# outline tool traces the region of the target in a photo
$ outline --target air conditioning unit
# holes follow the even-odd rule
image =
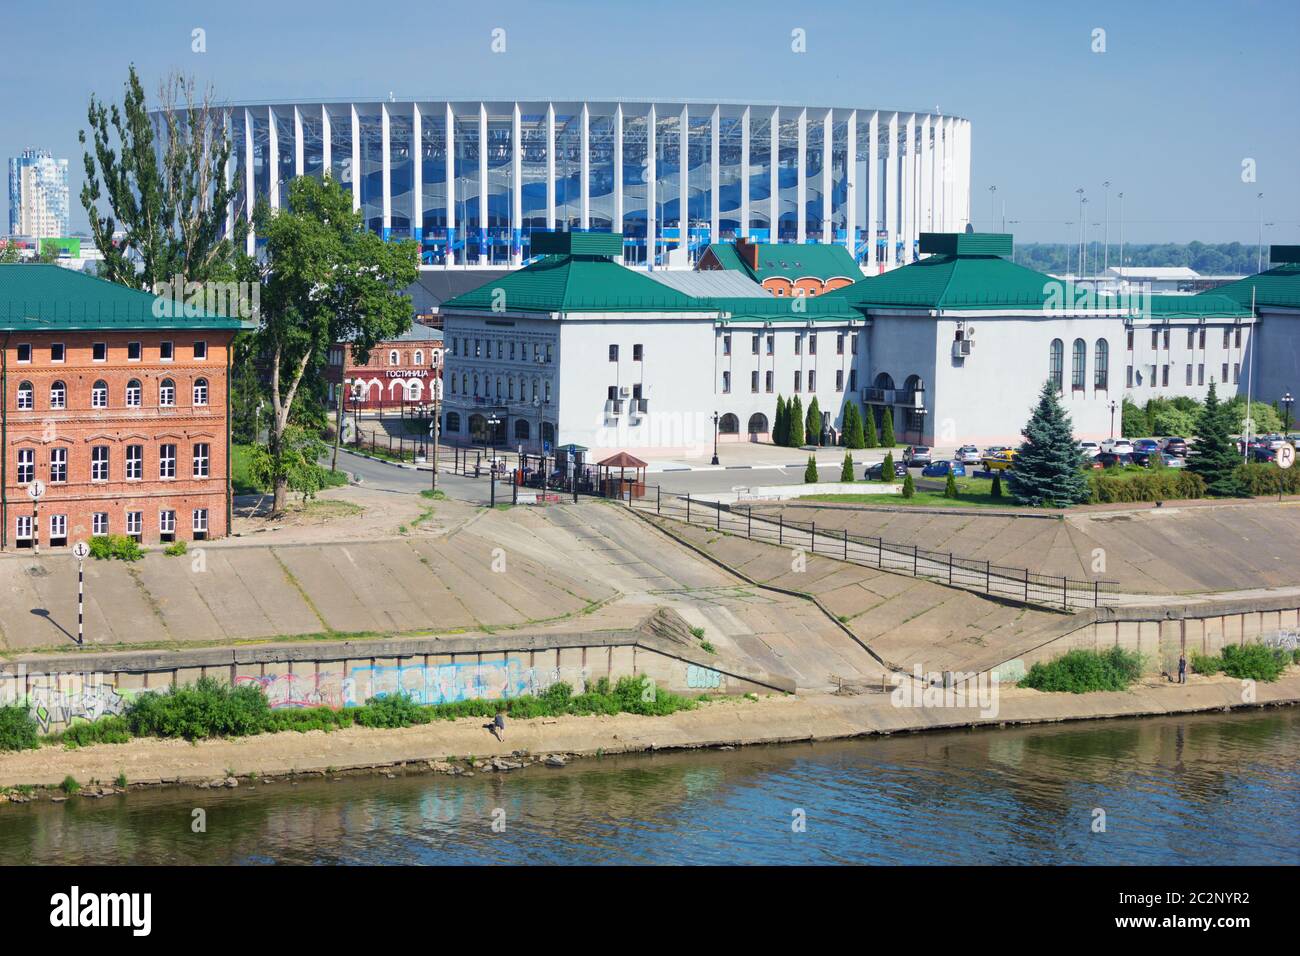
[[[967,339],[961,339],[954,341],[952,349],[952,354],[954,358],[963,358],[969,356],[971,352],[971,341]]]
[[[632,393],[631,387],[620,387],[620,395],[625,398],[630,397]]]

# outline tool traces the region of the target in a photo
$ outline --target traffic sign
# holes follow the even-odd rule
[[[1283,469],[1290,468],[1294,463],[1296,455],[1296,450],[1294,446],[1288,443],[1284,442],[1278,450],[1276,458],[1278,466]]]
[[[40,499],[44,495],[46,488],[45,483],[38,478],[29,483],[27,490],[28,496],[35,501]]]
[[[74,544],[72,551],[73,555],[79,560],[83,560],[90,555],[89,545],[84,541],[79,541]]]

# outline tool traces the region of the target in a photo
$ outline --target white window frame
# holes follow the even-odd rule
[[[125,391],[125,403],[127,407],[132,407],[137,408],[142,407],[142,385],[138,379],[133,379],[128,382]]]
[[[67,406],[67,384],[61,380],[56,380],[50,387],[49,397],[50,403],[49,407],[53,410],[64,410]]]
[[[159,480],[174,480],[176,476],[176,445],[172,443],[162,443],[159,447]]]
[[[68,525],[66,514],[50,514],[49,519],[49,537],[51,541],[57,538],[66,539],[68,535],[67,531]]]
[[[91,448],[91,481],[101,483],[109,481],[110,459],[109,445],[98,445]]]
[[[207,406],[208,402],[209,388],[208,382],[206,378],[198,378],[193,384],[192,393],[193,405],[199,407]]]
[[[143,519],[143,511],[128,511],[126,514],[126,526],[128,535],[142,535]]]
[[[128,445],[126,449],[125,479],[131,481],[138,481],[143,479],[143,445]],[[135,457],[131,456],[133,451],[137,453]]]
[[[29,382],[24,382],[19,385],[17,393],[17,410],[21,411],[34,409],[34,386]],[[26,388],[22,387],[26,384]]]
[[[35,479],[35,448],[18,448],[17,453],[17,480],[19,484],[26,484]]]
[[[210,443],[202,442],[193,445],[192,476],[195,478],[208,478],[210,474]]]
[[[108,407],[108,388],[107,383],[102,380],[98,380],[92,387],[91,398],[91,407],[95,409],[103,409]]]
[[[27,541],[33,539],[33,516],[29,514],[20,514],[16,516],[15,541]]]
[[[94,512],[92,515],[92,536],[106,536],[109,532],[109,517],[107,512]]]
[[[175,354],[174,342],[170,341],[161,341],[159,348],[159,362],[173,362]],[[170,352],[170,355],[164,355],[164,349]]]
[[[192,513],[192,531],[195,533],[207,533],[209,524],[208,519],[209,518],[208,509],[204,508],[200,509],[194,509]]]
[[[161,509],[159,513],[159,526],[160,534],[175,534],[176,524],[176,514],[175,510],[169,509]]]
[[[67,480],[68,458],[68,447],[57,446],[50,449],[50,484],[66,484]],[[61,474],[62,478],[55,478],[56,474]],[[56,468],[61,470],[56,472]]]
[[[168,408],[175,407],[175,394],[176,388],[173,380],[169,379],[163,379],[159,385],[159,408],[164,407]]]

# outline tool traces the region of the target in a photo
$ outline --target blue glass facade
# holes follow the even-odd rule
[[[959,231],[969,220],[970,125],[957,117],[848,108],[670,101],[549,102],[545,101],[362,101],[233,107],[231,111],[232,171],[241,213],[277,185],[281,205],[294,175],[329,175],[357,193],[355,202],[369,228],[386,237],[416,239],[426,265],[516,264],[529,258],[533,230],[556,228],[623,232],[628,264],[682,265],[692,263],[709,243],[747,236],[760,241],[843,243],[867,266],[899,265],[914,258],[920,231]]]

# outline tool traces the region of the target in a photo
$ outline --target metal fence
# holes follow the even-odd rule
[[[626,496],[628,507],[758,540],[883,570],[900,573],[1023,603],[1069,610],[1093,608],[1117,603],[1118,582],[1103,580],[1085,580],[1034,572],[1027,568],[996,565],[987,560],[967,558],[875,537],[853,534],[846,529],[817,528],[816,523],[788,520],[780,511],[774,516],[755,514],[751,506],[732,507],[682,494],[664,491],[660,486],[647,486],[644,497]]]

